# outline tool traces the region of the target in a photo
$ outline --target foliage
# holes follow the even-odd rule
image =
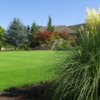
[[[72,49],[71,46],[70,42],[69,41],[69,37],[68,39],[69,35],[69,34],[64,31],[63,31],[59,33],[57,32],[56,31],[53,35],[53,40],[51,37],[52,42],[53,41],[51,49],[54,50],[63,50],[68,49],[66,50],[71,49]]]
[[[54,41],[56,38],[56,34],[57,33],[54,32],[50,33],[50,38],[49,38],[51,42],[55,42]]]
[[[0,48],[1,48],[4,42],[4,35],[5,31],[0,25]]]
[[[49,41],[51,33],[47,31],[43,31],[45,32],[39,32],[38,35],[38,39],[43,42],[46,43],[48,42],[46,41]]]
[[[51,38],[50,36],[51,41],[54,41],[56,39],[62,39],[67,40],[69,35],[69,34],[64,31],[60,32],[52,32],[51,34]]]
[[[31,32],[34,37],[36,36],[39,31],[39,27],[34,21],[31,27]]]
[[[41,42],[42,45],[44,43],[49,48],[53,50],[54,47],[56,49],[60,48],[60,47],[63,48],[63,47],[66,44],[66,37],[64,37],[64,34],[61,35],[55,32],[52,32],[52,33],[51,32],[45,31],[44,32],[40,32],[38,33],[38,40]],[[58,42],[56,43],[56,42]],[[54,45],[56,45],[54,46]],[[55,47],[55,46],[57,46]]]
[[[47,30],[43,32],[40,28],[42,26],[38,26],[34,21],[31,26],[32,27],[28,26],[26,28],[26,26],[22,24],[22,23],[18,18],[14,18],[12,22],[10,24],[8,28],[3,37],[5,38],[1,40],[5,40],[1,42],[0,40],[0,47],[2,46],[6,47],[7,46],[8,48],[8,44],[10,47],[11,45],[16,48],[19,49],[31,49],[41,47],[41,44],[45,45],[45,46],[49,48],[47,49],[51,49],[51,48],[56,46],[53,45],[57,43],[56,42],[63,38],[65,41],[68,37],[68,33],[67,33],[63,31],[59,33],[55,32],[54,33],[54,28],[55,28],[52,24],[52,20],[50,16],[49,17],[47,28]],[[43,30],[45,29],[44,27]],[[73,40],[72,43],[73,45]]]
[[[30,42],[30,47],[33,48],[37,46],[39,46],[39,42],[37,36],[39,32],[39,27],[34,21],[31,27]]]
[[[26,46],[25,49],[31,49],[33,46],[33,38],[34,40],[32,33],[31,34],[31,30],[30,26],[27,26],[26,29],[27,35],[27,39],[28,41]],[[32,46],[31,47],[31,45],[32,45]]]
[[[67,39],[68,39],[69,34],[64,31],[63,31],[59,33],[58,33],[60,37],[66,40]]]
[[[67,40],[61,39],[59,39],[56,47],[56,50],[66,50],[67,49],[68,51],[68,46],[69,46],[67,42]]]
[[[86,27],[81,29],[80,32],[80,38],[78,44],[79,42],[79,47],[77,51],[73,52],[73,54],[69,61],[71,62],[68,62],[68,60],[65,56],[62,66],[63,66],[61,72],[61,73],[56,85],[58,86],[56,89],[54,97],[54,100],[67,100],[65,99],[72,100],[99,100],[100,96],[99,92],[100,78],[100,14],[99,14],[93,10],[88,9],[86,20]]]
[[[23,48],[23,46],[27,44],[28,40],[27,39],[27,31],[25,30],[27,30],[25,26],[21,23],[19,19],[16,18],[15,17],[9,26],[5,35],[5,38],[6,42],[7,42],[14,46],[18,48]]]
[[[52,20],[50,16],[49,16],[48,20],[49,19],[47,27],[47,31],[52,33],[53,31],[54,33],[54,26],[52,26]]]

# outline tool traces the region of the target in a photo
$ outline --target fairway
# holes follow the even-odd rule
[[[54,79],[54,70],[53,72],[54,65],[56,61],[56,59],[55,61],[56,55],[54,51],[10,51],[8,52],[0,52],[0,91],[1,91],[10,87],[17,87],[27,85],[38,83],[44,81],[46,81]]]

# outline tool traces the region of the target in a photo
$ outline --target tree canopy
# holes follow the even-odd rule
[[[49,15],[48,19],[47,30],[49,32],[54,32],[54,26],[52,24],[52,19]]]
[[[15,18],[14,18],[12,22],[10,24],[5,35],[5,37],[6,41],[14,46],[19,48],[23,47],[24,43],[25,45],[27,41],[28,41],[26,37],[27,35],[27,31],[25,30],[27,30],[25,26],[23,25],[19,19]]]

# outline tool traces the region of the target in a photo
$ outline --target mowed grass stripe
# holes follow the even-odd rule
[[[33,84],[38,83],[42,81],[46,81],[51,80],[54,78],[54,74],[53,69],[55,66],[54,67],[56,60],[56,53],[52,51],[15,51],[17,52],[13,51],[15,52],[0,52],[0,89],[1,91],[5,89],[10,87],[21,86],[29,84]]]

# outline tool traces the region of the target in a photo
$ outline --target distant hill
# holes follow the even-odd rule
[[[80,24],[68,26],[70,28],[77,31],[79,30],[80,27],[81,29],[81,26],[85,26],[85,24],[83,23],[81,24]]]
[[[86,24],[76,24],[78,25],[73,25],[69,26],[63,25],[55,26],[55,30],[54,31],[59,33],[64,32],[72,34],[77,34],[77,32],[81,26],[84,26]],[[39,28],[40,32],[47,31],[47,27],[43,26],[42,26]]]

